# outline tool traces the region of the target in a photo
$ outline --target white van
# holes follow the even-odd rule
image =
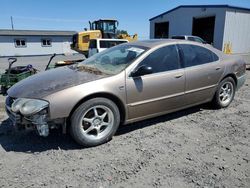
[[[130,41],[123,39],[91,39],[89,45],[88,57],[90,57],[97,53],[98,53],[108,48],[124,43],[128,43]]]

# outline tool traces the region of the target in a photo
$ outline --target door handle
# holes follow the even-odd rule
[[[180,78],[184,75],[182,74],[179,74],[175,75],[175,78]]]
[[[221,68],[222,67],[217,67],[216,70],[220,70]]]

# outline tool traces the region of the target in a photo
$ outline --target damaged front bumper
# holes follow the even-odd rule
[[[48,108],[43,109],[40,111],[34,114],[30,115],[23,115],[19,112],[13,112],[11,108],[11,106],[15,100],[16,99],[10,98],[12,97],[7,97],[6,99],[5,108],[10,120],[12,121],[14,126],[20,130],[21,129],[36,129],[39,135],[45,137],[49,135],[49,130],[50,128],[49,123]]]

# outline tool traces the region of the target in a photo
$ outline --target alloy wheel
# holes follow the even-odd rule
[[[107,107],[103,105],[100,105],[89,108],[85,113],[84,113],[81,119],[81,124],[82,130],[81,128],[82,134],[84,134],[88,139],[95,140],[100,139],[106,136],[111,131],[114,124],[114,115],[112,111]]]
[[[225,82],[221,87],[219,93],[219,99],[222,105],[227,106],[231,101],[233,97],[234,91],[234,87],[232,83],[230,82]]]

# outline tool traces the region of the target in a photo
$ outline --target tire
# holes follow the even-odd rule
[[[71,117],[70,133],[76,142],[83,146],[88,147],[96,146],[107,142],[112,139],[112,137],[118,129],[120,122],[120,115],[119,110],[115,103],[108,99],[104,98],[95,98],[87,101],[80,105],[73,113]]]
[[[233,100],[235,95],[236,85],[234,79],[231,77],[227,77],[221,81],[218,87],[214,97],[213,102],[212,100],[214,106],[219,109],[221,108],[225,108],[229,106]]]

